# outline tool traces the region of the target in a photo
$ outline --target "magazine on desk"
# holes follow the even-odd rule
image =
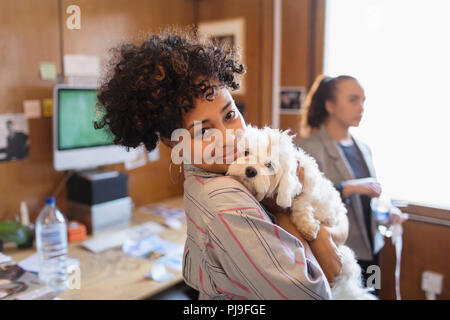
[[[52,289],[47,286],[40,283],[37,274],[25,270],[13,262],[9,262],[0,264],[0,300],[49,300],[55,298],[56,294]]]

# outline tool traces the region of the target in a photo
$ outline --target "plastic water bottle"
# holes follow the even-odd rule
[[[64,215],[55,207],[55,199],[52,197],[47,197],[45,201],[46,205],[41,211],[36,222],[36,243],[40,266],[39,273],[39,279],[41,283],[45,283],[55,291],[60,292],[66,289],[67,278],[68,274],[67,269],[67,258],[68,246],[66,221]]]
[[[371,207],[373,214],[374,214],[378,224],[378,229],[382,235],[387,237],[391,237],[392,233],[391,217],[390,212],[392,208],[392,204],[391,199],[387,196],[383,195],[378,198],[372,198],[371,203]]]

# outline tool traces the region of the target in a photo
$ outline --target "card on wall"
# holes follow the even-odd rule
[[[43,98],[43,106],[42,104],[43,113],[44,117],[52,117],[53,113],[53,99],[49,98],[45,98],[44,100]]]
[[[25,117],[29,119],[38,118],[42,117],[41,116],[41,105],[40,100],[24,100],[23,104],[24,112]]]
[[[56,67],[55,63],[49,62],[40,62],[40,75],[42,80],[56,80],[57,78]]]

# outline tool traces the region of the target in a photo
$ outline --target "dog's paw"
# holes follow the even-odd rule
[[[319,231],[320,227],[320,221],[319,221],[315,219],[310,223],[308,224],[304,224],[301,229],[301,233],[305,239],[305,240],[310,241],[315,240]]]
[[[282,193],[279,193],[277,196],[276,201],[277,205],[283,208],[286,208],[291,207],[292,203],[292,199],[287,195]]]

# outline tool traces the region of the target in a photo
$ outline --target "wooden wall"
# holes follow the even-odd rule
[[[246,95],[235,96],[236,101],[245,103],[247,110],[247,121],[259,125],[270,123],[271,116],[272,56],[272,0],[219,1],[215,0],[50,0],[20,0],[16,1],[0,0],[0,57],[1,113],[23,112],[23,100],[50,98],[56,81],[44,81],[39,78],[39,61],[50,61],[56,64],[57,72],[61,74],[63,54],[99,55],[103,66],[108,56],[108,49],[120,43],[134,38],[141,31],[155,31],[167,24],[186,25],[203,21],[246,17],[246,63],[248,70],[246,77]],[[64,172],[55,172],[52,162],[52,135],[51,118],[29,119],[30,135],[30,158],[11,162],[0,162],[0,220],[13,219],[19,210],[20,201],[27,201],[32,219],[36,217],[47,195],[51,195],[64,177]],[[169,149],[160,145],[160,161],[129,171],[129,193],[137,206],[182,194],[182,183],[173,186],[168,177]],[[69,30],[66,26],[66,7],[74,3],[81,8],[81,30]],[[57,206],[64,212],[67,208],[65,186],[57,198]],[[105,166],[105,168],[125,172],[123,164]]]
[[[11,1],[1,0],[0,5],[0,44],[1,48],[0,61],[0,113],[23,113],[23,100],[50,98],[52,94],[52,87],[57,82],[41,80],[39,76],[39,61],[51,61],[56,63],[57,71],[61,72],[59,42],[58,13],[58,0],[45,0],[41,1],[27,0]],[[25,200],[34,216],[43,203],[45,196],[51,193],[63,175],[54,171],[52,165],[52,149],[51,118],[29,119],[30,147],[29,159],[0,163],[0,220],[13,217],[19,210],[20,201]]]
[[[402,211],[410,214],[412,218],[404,223],[403,244],[400,279],[401,296],[403,300],[420,300],[425,299],[425,294],[421,287],[422,272],[426,271],[433,271],[444,275],[442,294],[436,296],[436,299],[443,300],[450,300],[450,257],[448,254],[450,251],[450,214],[448,210],[435,209],[410,205],[401,208]],[[395,299],[395,249],[390,239],[387,239],[386,244],[381,253],[381,288],[380,295],[382,299]],[[442,222],[442,225],[419,220],[428,220]]]
[[[272,24],[273,4],[272,0],[229,0],[225,1],[221,0],[198,0],[196,4],[196,23],[207,22],[213,20],[223,20],[244,17],[246,21],[245,48],[244,52],[247,72],[244,78],[246,82],[246,90],[245,94],[240,96],[234,95],[235,100],[239,102],[244,103],[247,111],[246,122],[256,125],[270,124],[271,119],[272,57]]]
[[[39,61],[50,61],[56,64],[58,73],[61,73],[61,62],[63,54],[80,54],[99,55],[103,63],[107,56],[107,49],[122,41],[133,38],[141,30],[157,30],[167,24],[185,25],[194,23],[194,0],[172,0],[168,1],[150,0],[39,0],[20,0],[14,1],[0,0],[0,88],[0,113],[23,113],[23,100],[28,99],[52,98],[52,89],[56,82],[41,80],[39,74]],[[52,163],[52,137],[51,118],[29,119],[30,141],[30,153],[29,158],[12,162],[0,162],[0,220],[13,218],[19,210],[20,201],[26,201],[30,210],[31,218],[34,219],[43,205],[45,196],[52,194],[65,173],[54,171]],[[160,160],[129,172],[129,193],[137,205],[156,201],[182,193],[182,185],[173,186],[168,177],[169,154],[167,148],[161,147]],[[65,11],[70,4],[75,4],[81,7],[81,30],[70,30],[65,27],[68,15]],[[57,204],[63,211],[67,210],[66,191],[64,187],[57,199]],[[122,164],[106,167],[126,172]]]
[[[194,24],[194,0],[174,0],[167,1],[151,0],[94,0],[78,0],[79,5],[83,12],[82,16],[83,24],[80,31],[71,30],[63,28],[63,49],[65,53],[98,55],[106,62],[108,49],[122,42],[137,36],[140,31],[152,31],[157,32],[162,26],[175,24],[185,25]],[[182,194],[182,181],[177,185],[173,185],[168,178],[168,170],[170,159],[170,150],[161,143],[160,148],[160,160],[135,169],[129,172],[129,193],[137,206]],[[123,164],[104,166],[108,169],[126,172]],[[73,0],[62,0],[63,7],[73,4]]]
[[[322,73],[323,65],[323,44],[325,5],[325,0],[282,0],[282,36],[281,59],[281,87],[303,87],[308,91],[316,76]],[[294,133],[299,132],[300,126],[300,114],[280,114],[280,128],[285,129],[290,129]]]

